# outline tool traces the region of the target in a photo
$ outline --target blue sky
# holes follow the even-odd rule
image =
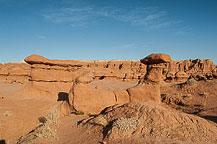
[[[217,0],[117,0],[24,0],[0,0],[0,63],[13,62],[17,62],[32,54],[37,54],[53,59],[97,60],[98,59],[104,60],[119,59],[138,60],[146,56],[151,53],[167,53],[171,55],[172,59],[176,60],[193,59],[197,58],[204,59],[211,58],[217,65]]]

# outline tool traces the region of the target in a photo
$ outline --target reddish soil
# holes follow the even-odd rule
[[[24,85],[14,84],[10,84],[0,83],[0,139],[4,139],[9,143],[16,143],[19,137],[26,134],[26,133],[30,131],[36,127],[38,123],[38,117],[39,117],[45,114],[49,107],[55,104],[57,102],[41,97],[30,97],[26,95],[16,95],[16,91],[22,88],[23,88]]]
[[[177,110],[182,111],[186,113],[193,114],[200,116],[208,120],[210,120],[216,123],[217,123],[217,80],[215,79],[216,80],[198,81],[197,81],[191,85],[183,83],[184,84],[172,84],[166,85],[161,87],[161,94],[169,94],[167,95],[174,97],[172,96],[180,97],[180,99],[183,99],[183,104],[177,104],[169,103],[169,107],[170,106],[177,109]],[[187,97],[190,96],[190,98]]]

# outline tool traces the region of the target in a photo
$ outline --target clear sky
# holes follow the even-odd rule
[[[22,60],[29,55],[34,54],[38,54],[51,59],[97,60],[98,59],[104,60],[119,59],[138,60],[146,56],[151,53],[169,53],[174,60],[193,59],[197,58],[204,59],[211,58],[217,65],[217,0],[0,0],[0,63],[11,62],[17,62]]]

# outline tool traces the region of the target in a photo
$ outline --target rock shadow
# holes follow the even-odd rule
[[[4,140],[0,140],[0,144],[6,144],[6,141]]]
[[[107,137],[110,130],[112,129],[113,123],[115,120],[113,120],[110,122],[109,123],[106,127],[104,127],[102,132],[103,136],[103,140]]]
[[[217,116],[213,116],[208,115],[204,116],[199,116],[203,118],[214,122],[217,123]]]
[[[69,94],[65,92],[60,92],[58,93],[58,97],[57,101],[67,101],[69,104]]]

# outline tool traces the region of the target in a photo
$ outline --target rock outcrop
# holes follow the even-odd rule
[[[23,63],[16,63],[0,64],[0,79],[5,82],[10,83],[19,83],[23,84],[27,81],[46,82],[50,83],[55,82],[72,83],[77,76],[84,71],[89,71],[93,73],[96,79],[113,80],[133,81],[137,81],[145,75],[147,71],[147,67],[146,64],[154,64],[159,65],[158,62],[168,62],[164,64],[160,64],[162,67],[162,73],[164,81],[169,82],[182,82],[189,78],[193,78],[197,80],[209,80],[217,77],[216,71],[216,67],[210,59],[202,60],[198,59],[194,60],[176,61],[171,61],[170,55],[164,54],[152,54],[141,60],[141,62],[137,61],[125,61],[121,60],[101,61],[100,60],[94,61],[87,61],[65,60],[51,60],[35,54],[25,58],[27,64]]]
[[[146,72],[146,66],[137,61],[123,61],[119,60],[103,61],[95,60],[97,61],[87,61],[65,60],[50,60],[41,56],[37,55],[32,55],[24,59],[27,63],[31,64],[32,70],[31,76],[33,81],[55,81],[72,82],[79,74],[80,73],[84,71],[89,71],[93,73],[96,78],[96,79],[125,80],[138,80],[142,75],[142,74]]]
[[[147,72],[145,76],[139,81],[138,85],[132,88],[130,88],[127,90],[129,94],[130,98],[130,102],[135,101],[141,102],[142,101],[151,100],[155,101],[159,103],[161,102],[160,89],[160,84],[162,80],[163,82],[162,75],[162,66],[154,65],[152,64],[157,64],[166,63],[172,61],[169,55],[165,54],[152,54],[140,60],[142,63],[146,64],[150,64],[147,68]]]
[[[80,76],[76,78],[73,86],[69,93],[69,102],[70,104],[75,110],[80,111],[87,113],[96,114],[103,110],[106,106],[107,107],[117,104],[122,104],[128,102],[129,102],[129,96],[126,90],[128,88],[136,85],[136,82],[128,82],[105,80],[94,80],[95,77],[94,77],[92,73],[84,73],[86,74]]]
[[[159,105],[159,104],[152,101],[147,101],[145,102],[131,102],[115,108],[111,110],[108,110],[101,114],[93,118],[91,118],[83,122],[83,126],[93,129],[99,133],[103,133],[103,142],[108,143],[142,143],[140,144],[149,143],[179,143],[177,144],[186,143],[217,143],[217,128],[215,124],[209,122],[202,118],[177,111],[167,107],[163,104]]]
[[[194,60],[175,61],[173,61],[164,65],[163,66],[163,73],[165,81],[170,82],[177,82],[181,81],[182,82],[187,79],[189,78],[193,78],[197,80],[210,80],[214,78],[215,78],[215,73],[216,65],[209,59],[204,60],[196,59]]]
[[[97,87],[91,87],[91,82],[92,82],[94,78],[94,74],[92,74],[88,73],[75,79],[76,80],[73,87],[72,88],[69,96],[72,101],[71,104],[75,109],[75,110],[82,111],[89,113],[99,113],[103,108],[111,106],[116,104],[120,104],[128,102],[139,101],[144,101],[151,100],[155,101],[159,103],[161,102],[160,89],[160,83],[162,80],[162,67],[156,66],[152,66],[152,65],[149,67],[151,68],[147,67],[147,72],[145,76],[139,82],[136,86],[126,89],[121,88],[117,89],[112,88],[112,85],[116,82],[112,82],[110,83],[112,84],[108,85],[107,89],[101,87],[102,83]],[[149,56],[145,58],[147,63],[152,63],[152,61],[155,61],[155,65],[158,59],[162,57],[162,54],[155,54],[153,58],[149,61]],[[164,61],[159,61],[159,63],[164,63]],[[118,82],[120,86],[120,84],[122,82]],[[125,82],[125,85],[127,85],[127,82]]]

